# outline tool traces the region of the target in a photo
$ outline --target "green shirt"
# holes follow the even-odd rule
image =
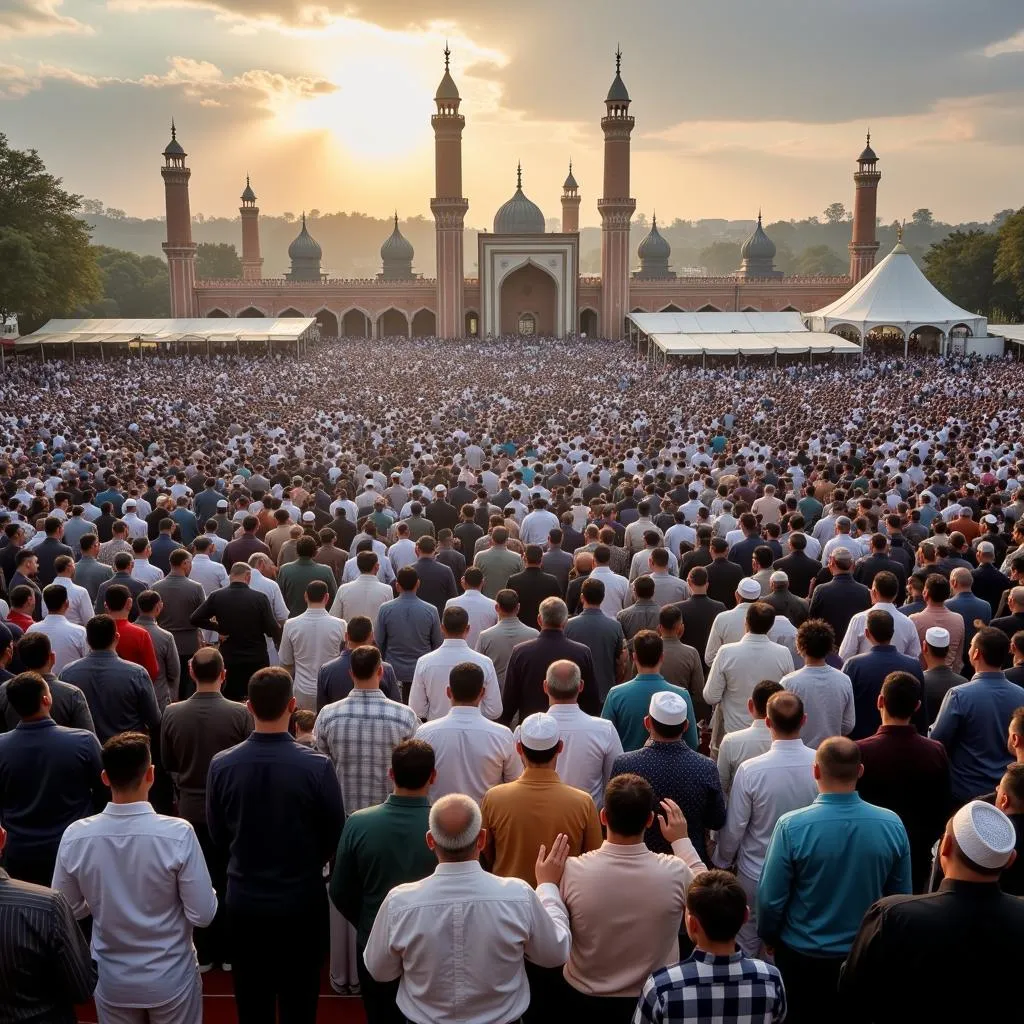
[[[427,797],[407,797],[390,794],[384,803],[354,812],[346,821],[339,843],[329,891],[332,903],[357,930],[357,945],[360,952],[364,949],[378,911],[389,891],[397,885],[422,879],[433,873],[437,863],[434,853],[425,845],[430,806]]]
[[[299,558],[281,567],[278,574],[278,582],[291,618],[302,614],[306,610],[305,593],[307,585],[315,580],[321,580],[327,585],[330,601],[333,601],[338,588],[331,567],[314,562],[309,558]]]
[[[601,717],[612,722],[620,738],[624,751],[638,750],[645,745],[649,737],[643,720],[649,711],[651,697],[659,691],[670,691],[682,697],[687,705],[687,725],[682,737],[686,744],[693,750],[699,750],[699,739],[692,699],[688,691],[667,681],[658,673],[642,673],[631,680],[612,687],[605,700]]]

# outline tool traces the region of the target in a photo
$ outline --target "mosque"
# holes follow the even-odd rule
[[[413,247],[400,231],[396,214],[394,229],[381,248],[381,272],[370,280],[331,280],[321,270],[322,251],[304,223],[288,251],[291,269],[283,279],[262,277],[257,197],[248,179],[241,197],[241,280],[196,280],[189,202],[190,169],[173,125],[161,172],[165,185],[167,241],[163,245],[169,266],[172,317],[315,317],[323,335],[374,338],[402,336],[447,338],[508,335],[623,337],[627,315],[634,312],[811,311],[835,301],[872,270],[877,252],[876,207],[880,175],[870,139],[857,161],[848,277],[787,277],[773,267],[776,248],[759,223],[741,248],[741,265],[731,276],[686,278],[671,271],[671,249],[654,221],[637,251],[638,268],[630,255],[630,222],[637,203],[630,195],[631,98],[621,75],[621,51],[617,52],[615,75],[605,101],[603,184],[597,207],[601,222],[601,275],[581,275],[579,220],[582,193],[570,165],[561,196],[561,232],[547,232],[543,211],[525,195],[520,167],[513,196],[494,214],[493,231],[478,234],[477,279],[464,274],[464,220],[469,206],[462,183],[462,134],[466,122],[446,47],[444,73],[435,95],[436,113],[430,118],[435,138],[435,197],[429,201],[436,223],[436,279],[415,274]]]

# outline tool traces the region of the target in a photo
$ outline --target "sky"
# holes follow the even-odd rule
[[[463,149],[467,223],[483,228],[514,190],[516,162],[522,160],[524,189],[550,219],[560,215],[559,196],[570,158],[583,196],[581,224],[597,226],[602,156],[601,118],[619,44],[634,117],[632,190],[640,211],[660,219],[752,218],[761,207],[767,222],[819,214],[833,200],[852,205],[852,170],[868,129],[880,160],[879,214],[886,223],[928,206],[943,221],[988,220],[996,210],[1024,205],[1024,6],[1017,0],[641,0],[446,0],[69,0],[0,0],[0,128],[18,148],[35,148],[71,190],[137,216],[162,215],[161,156],[173,117],[190,159],[192,213],[235,216],[247,172],[264,211],[275,214],[305,209],[428,216],[433,184],[431,114],[447,41],[466,119]]]

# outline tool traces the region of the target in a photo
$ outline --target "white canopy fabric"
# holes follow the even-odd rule
[[[697,334],[768,333],[801,331],[805,329],[800,312],[665,312],[661,313],[630,313],[628,319],[645,335]]]
[[[988,329],[990,334],[1000,337],[1019,345],[1024,345],[1024,324],[989,324]]]
[[[18,339],[15,346],[20,348],[44,344],[112,344],[137,342],[242,342],[297,341],[316,325],[315,318],[194,318],[185,319],[53,319],[35,332]]]
[[[947,336],[955,326],[967,326],[974,337],[987,336],[987,322],[985,318],[959,307],[944,296],[930,283],[900,241],[889,254],[867,275],[836,301],[807,315],[807,324],[814,331],[828,331],[840,325],[848,325],[856,329],[862,337],[873,328],[889,326],[897,328],[907,337],[915,330],[922,327],[934,327]]]
[[[801,330],[773,333],[658,334],[650,335],[651,341],[665,355],[731,356],[790,355],[842,353],[856,353],[860,351],[860,345],[833,334]]]

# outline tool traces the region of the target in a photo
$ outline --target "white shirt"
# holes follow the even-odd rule
[[[802,739],[805,744],[816,749],[824,739],[834,736],[847,735],[851,732],[856,722],[855,703],[851,681],[844,673],[828,665],[816,666],[806,666],[779,679],[784,689],[796,693],[803,701],[807,720],[802,730]]]
[[[276,580],[267,577],[254,568],[251,571],[250,587],[266,596],[271,605],[272,612],[276,621],[282,625],[288,618],[288,609]],[[275,666],[279,664],[278,652],[272,637],[267,637],[266,641],[270,666]]]
[[[128,530],[129,540],[144,538],[148,537],[148,525],[146,521],[140,517],[134,510],[125,514],[122,518],[122,522],[127,526]]]
[[[788,649],[772,641],[767,635],[745,634],[739,642],[725,644],[715,655],[703,693],[704,700],[711,705],[720,703],[725,733],[737,732],[752,723],[747,703],[757,683],[766,679],[780,680],[792,671],[793,659]]]
[[[871,650],[872,646],[865,633],[868,611],[881,610],[889,612],[894,624],[894,634],[891,642],[900,653],[917,659],[921,652],[920,638],[913,622],[892,604],[887,602],[878,602],[866,611],[859,612],[852,618],[840,645],[838,653],[843,662],[856,655],[866,653]]]
[[[614,760],[623,750],[618,732],[610,721],[586,714],[577,704],[551,704],[547,713],[557,720],[564,750],[558,755],[555,768],[563,783],[590,793],[598,809],[602,808],[605,787],[610,779]],[[519,731],[518,726],[514,736],[518,743]]]
[[[614,572],[606,565],[595,566],[591,573],[591,578],[600,580],[605,586],[605,596],[601,606],[602,612],[610,618],[615,619],[619,611],[626,607],[629,600],[630,590],[628,580]]]
[[[323,664],[339,656],[344,643],[346,624],[322,608],[308,608],[305,612],[285,622],[279,651],[281,665],[292,665],[295,691],[315,698],[317,687],[317,676]]]
[[[489,720],[474,706],[451,707],[447,714],[419,726],[415,737],[430,743],[434,750],[437,777],[429,795],[431,803],[450,793],[461,793],[471,796],[478,804],[489,789],[498,784],[515,780],[522,774],[523,768],[511,731],[505,726]]]
[[[60,841],[52,886],[66,896],[77,919],[93,915],[91,951],[98,965],[97,998],[119,1007],[155,1007],[174,999],[198,981],[198,968],[191,928],[211,925],[218,901],[193,826],[182,819],[157,815],[148,801],[123,804],[108,803],[103,813],[71,823]]]
[[[31,625],[27,632],[43,633],[49,637],[52,652],[55,658],[53,673],[58,676],[63,668],[70,663],[86,656],[89,652],[85,628],[69,620],[66,616],[56,613],[51,613],[44,619]]]
[[[651,554],[654,549],[644,548],[632,557],[629,572],[629,582],[633,581],[641,575],[651,574],[650,559]],[[668,548],[668,562],[667,571],[674,576],[678,576],[679,570],[678,557]]]
[[[330,615],[350,621],[355,617],[360,615],[368,617],[376,631],[378,612],[381,606],[395,597],[394,592],[391,587],[383,583],[373,574],[360,574],[353,581],[343,584],[338,590],[330,609]]]
[[[391,562],[385,550],[377,551],[378,546],[383,549],[383,545],[378,541],[373,541],[373,551],[378,555],[378,568],[375,578],[383,584],[389,584],[395,581],[396,575]],[[353,551],[352,555],[347,560],[342,571],[342,583],[344,584],[355,581],[361,574],[358,568],[357,553]]]
[[[95,612],[93,603],[86,588],[82,587],[69,578],[58,575],[54,578],[53,583],[63,586],[68,594],[69,607],[66,615],[67,619],[76,624],[84,627]],[[42,612],[44,620],[48,616],[44,603]]]
[[[487,873],[476,860],[439,864],[434,873],[421,881],[399,885],[390,891],[377,914],[363,958],[370,975],[380,982],[401,979],[396,1006],[408,1019],[425,1024],[501,1024],[518,1019],[529,1006],[530,994],[524,966],[524,955],[540,967],[560,967],[567,959],[572,945],[567,913],[556,885],[543,883],[535,891],[520,878],[503,878]]]
[[[415,543],[408,536],[395,541],[387,553],[395,572],[416,562],[418,558]]]
[[[205,554],[197,554],[192,559],[189,578],[199,583],[202,587],[206,596],[229,585],[229,579],[227,571],[222,563],[215,561]]]
[[[542,545],[547,542],[549,532],[560,527],[560,521],[555,514],[546,509],[537,509],[526,515],[522,520],[519,539],[524,544],[535,544]]]
[[[773,740],[769,751],[744,762],[737,770],[727,808],[726,824],[718,833],[714,862],[718,867],[729,867],[735,858],[738,871],[752,881],[759,881],[769,841],[776,824],[783,813],[809,805],[819,794],[813,776],[815,752],[799,739]]]
[[[131,575],[133,579],[140,581],[148,587],[164,578],[164,573],[156,566],[151,564],[148,559],[140,558],[135,558]]]
[[[726,735],[722,739],[718,753],[717,764],[724,794],[728,797],[736,771],[740,764],[767,751],[771,747],[772,739],[764,719],[755,719],[749,727]]]
[[[446,603],[445,608],[455,606],[463,608],[467,613],[469,620],[469,630],[465,640],[474,651],[478,649],[479,636],[482,631],[495,625],[498,620],[498,616],[494,600],[485,596],[479,589],[467,589],[462,595],[449,599]]]
[[[490,658],[471,649],[464,639],[445,638],[439,648],[422,656],[417,660],[409,697],[409,705],[421,719],[432,720],[447,714],[452,706],[446,693],[451,669],[463,662],[473,662],[482,668],[484,675],[484,690],[480,708],[483,714],[492,719],[497,719],[502,713],[502,704],[500,690],[494,666]]]

